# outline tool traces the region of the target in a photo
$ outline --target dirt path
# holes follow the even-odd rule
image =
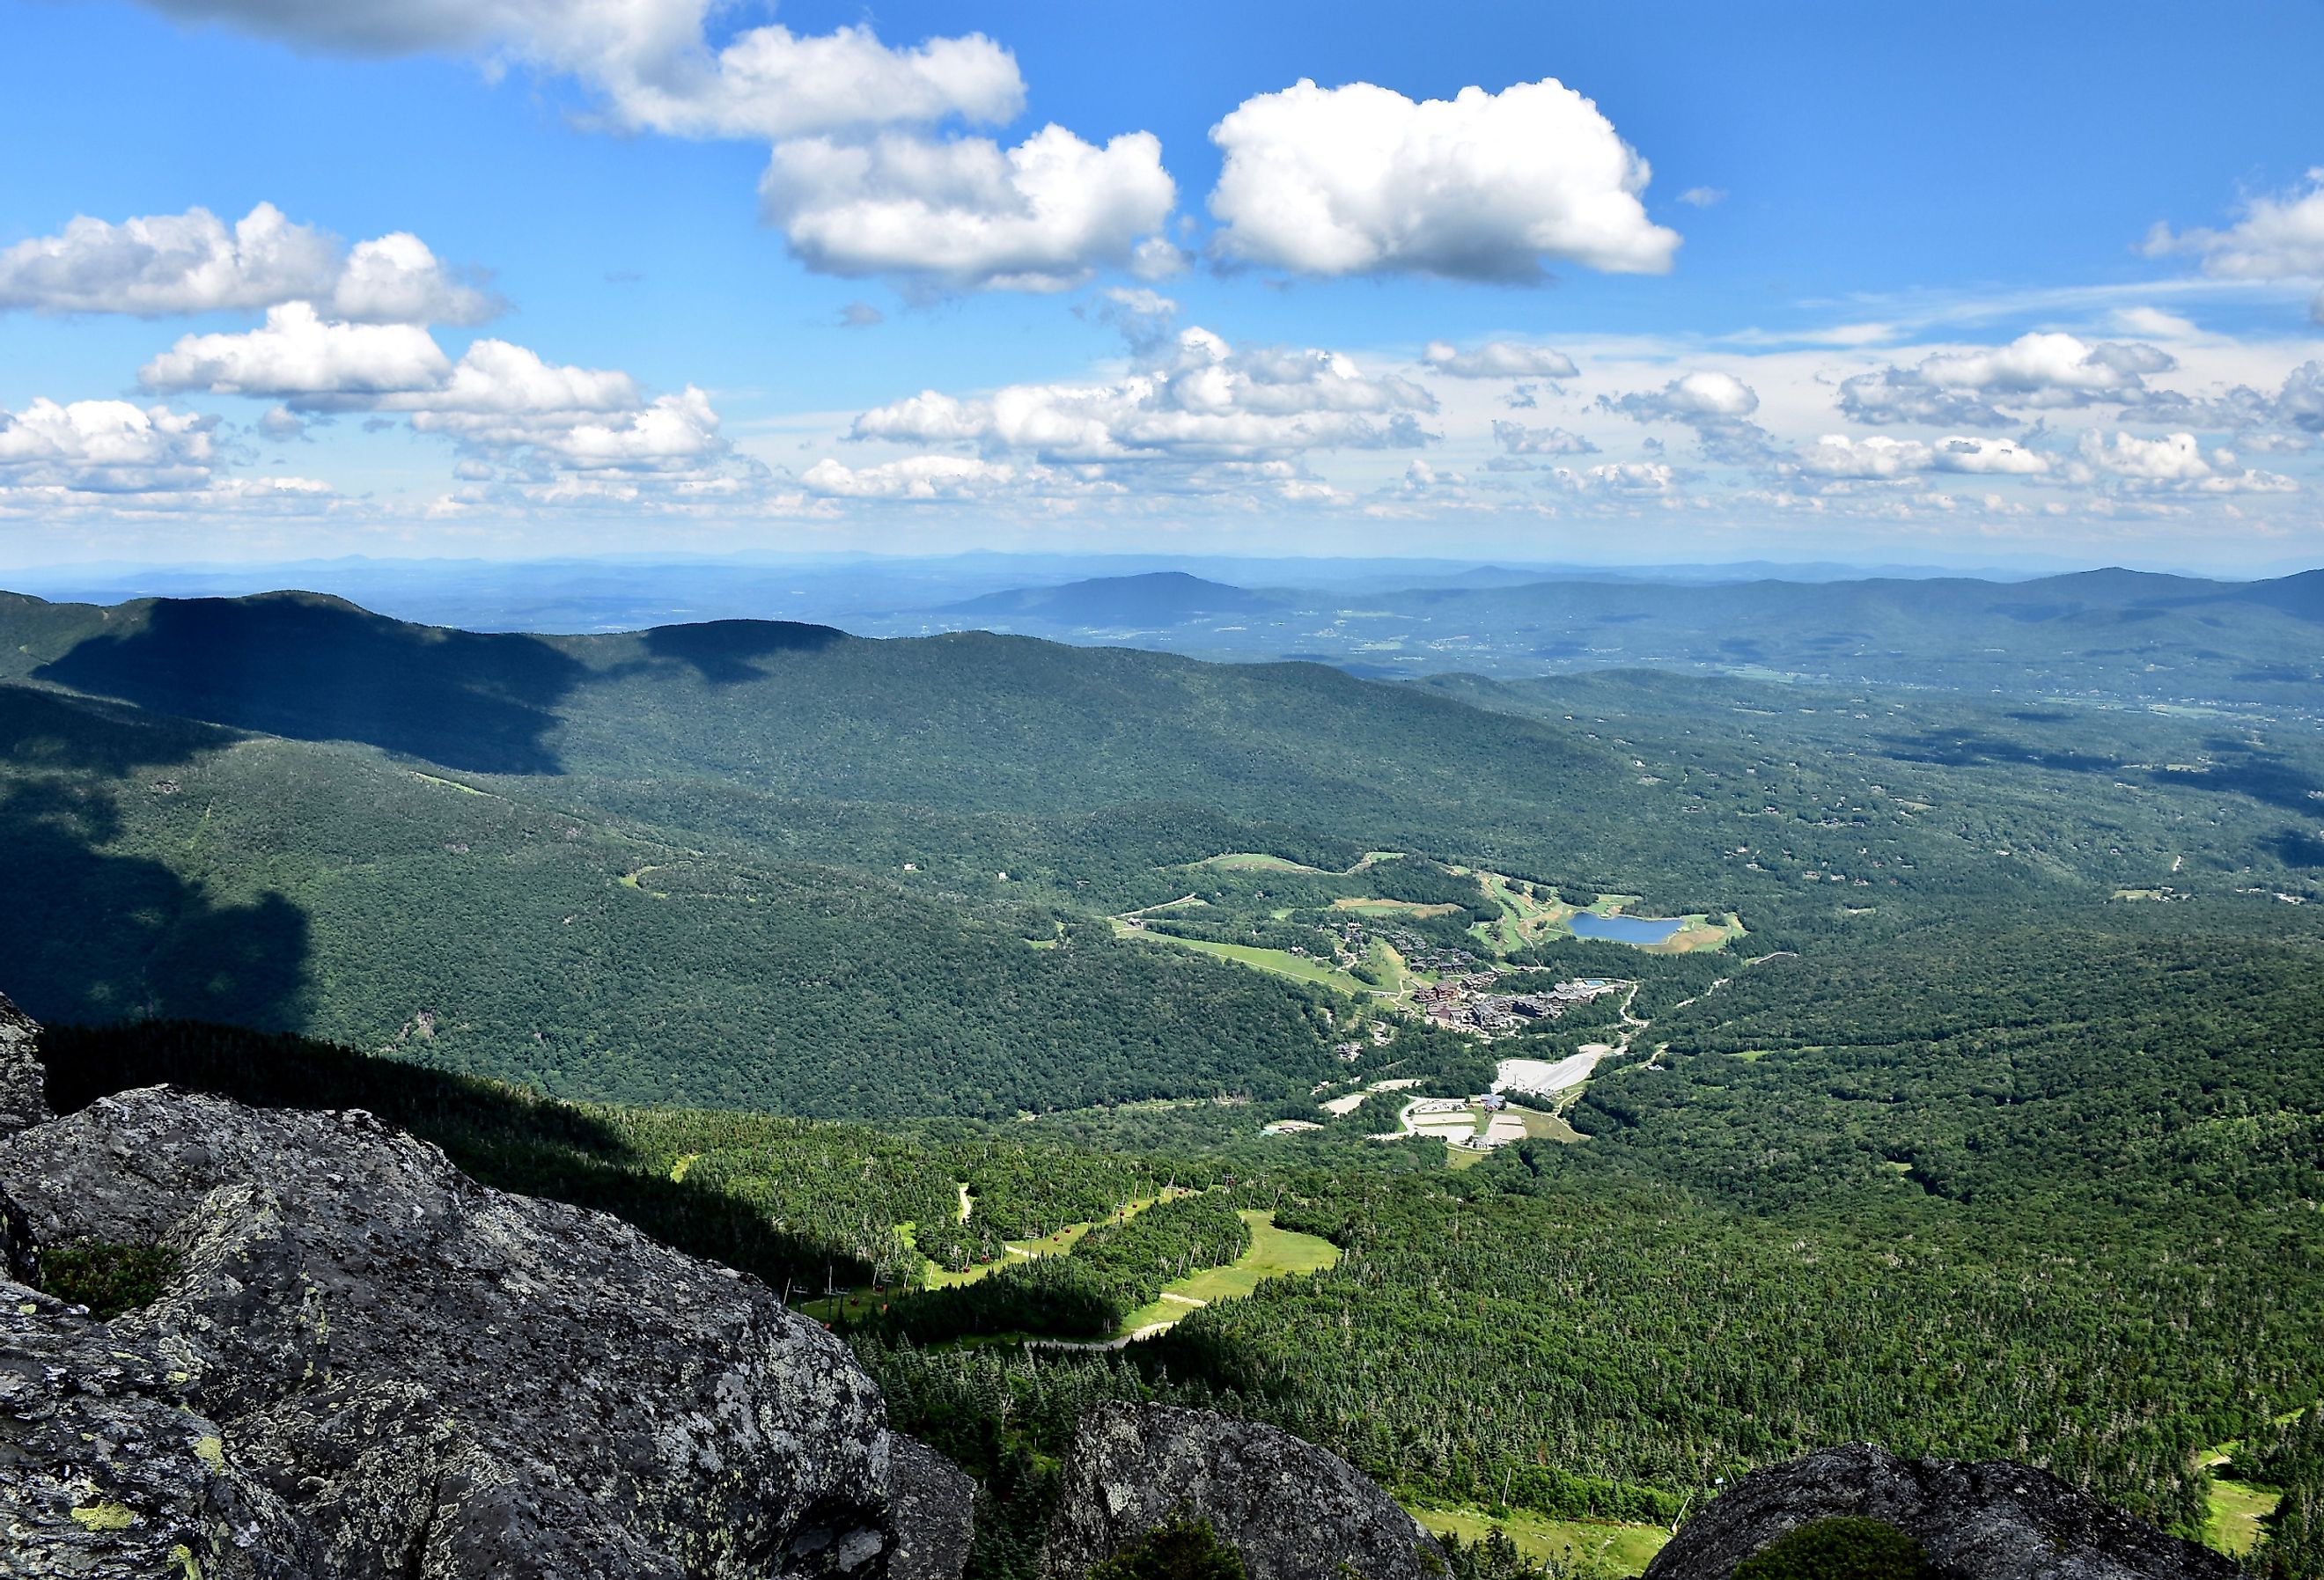
[[[1126,921],[1131,918],[1142,917],[1153,912],[1163,911],[1189,905],[1201,905],[1204,903],[1197,894],[1190,893],[1175,899],[1121,913],[1111,919]]]

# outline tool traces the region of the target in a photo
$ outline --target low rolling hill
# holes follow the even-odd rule
[[[1092,578],[1055,587],[1010,589],[942,606],[935,614],[982,621],[1029,622],[1056,627],[1133,629],[1175,626],[1200,617],[1264,613],[1291,606],[1286,596],[1249,589],[1176,571],[1159,571],[1130,576]]]

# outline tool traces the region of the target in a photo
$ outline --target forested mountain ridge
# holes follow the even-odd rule
[[[2083,933],[2183,925],[2306,938],[2323,911],[2286,909],[2324,866],[2310,809],[2324,798],[2324,755],[2302,729],[1637,674],[1387,686],[1310,664],[1241,666],[978,634],[886,642],[797,624],[724,622],[597,638],[477,635],[388,622],[334,599],[292,595],[87,609],[15,600],[0,608],[4,816],[32,897],[7,927],[25,1001],[52,1019],[177,1012],[317,1033],[587,1096],[746,1103],[822,1113],[1019,1112],[1220,1095],[1287,1098],[1315,1082],[1356,1004],[1308,986],[1111,937],[1104,918],[1191,896],[1210,908],[1178,932],[1324,947],[1305,928],[1376,887],[1327,879],[1378,848],[1487,866],[1576,895],[1627,892],[1646,914],[1738,913],[1760,948],[1875,962],[1966,909],[1997,908]],[[1231,850],[1261,851],[1326,875],[1231,873],[1191,864]],[[2168,892],[2166,917],[2125,912],[2114,893]]]
[[[1004,1233],[1014,1145],[1038,1144],[1084,1219],[1159,1180],[1214,1182],[1343,1250],[1339,1268],[1196,1312],[1148,1353],[1112,1361],[862,1344],[903,1417],[1007,1483],[1100,1396],[1204,1400],[1302,1431],[1416,1497],[1665,1519],[1715,1480],[1845,1434],[1920,1452],[2030,1456],[2183,1530],[2200,1523],[2206,1483],[2190,1455],[2310,1400],[2324,1301],[2313,1001],[2324,989],[2324,744],[2299,710],[2174,711],[1629,671],[1380,684],[1308,663],[1235,666],[982,634],[874,642],[814,626],[730,621],[601,637],[479,636],[385,622],[337,601],[288,595],[185,606],[0,605],[0,810],[19,897],[0,917],[11,993],[53,1021],[188,1016],[293,1031],[563,1095],[866,1121],[877,1130],[622,1110],[622,1143],[553,1167],[576,1194],[745,1235],[732,1254],[895,1273],[908,1217],[923,1249],[991,1254],[976,1224],[931,1222],[971,1179]],[[1638,916],[1735,912],[1743,936],[1712,953],[1662,956],[1545,931],[1499,947],[1527,981],[1617,976],[1636,993],[1522,1035],[1520,1052],[1554,1056],[1623,1021],[1625,1043],[1565,1107],[1581,1143],[1533,1138],[1450,1173],[1441,1142],[1374,1144],[1402,1097],[1358,1090],[1381,1076],[1466,1095],[1507,1051],[1384,1008],[1362,980],[1314,967],[1354,919],[1418,951],[1482,949],[1513,884],[1536,904],[1618,895]],[[1305,977],[1243,968],[1201,948],[1297,959]],[[1274,1117],[1322,1128],[1262,1137]]]
[[[2324,571],[2244,583],[2104,568],[2014,582],[1946,576],[1789,580],[1773,577],[1654,580],[1618,574],[1478,577],[1474,583],[1271,591],[1277,605],[1148,624],[1139,640],[1174,651],[1245,661],[1296,655],[1342,664],[1361,673],[1414,678],[1467,669],[1508,678],[1646,666],[1688,673],[1773,674],[1833,684],[1902,685],[2036,698],[2052,695],[2304,707],[2319,679],[2316,624],[2324,618]],[[1065,589],[1028,588],[1006,600],[1014,629],[1074,641],[1104,641],[1125,623],[1043,598]],[[858,623],[857,628],[881,635],[918,629],[902,615]]]
[[[874,642],[817,626],[735,620],[610,636],[545,637],[448,631],[385,620],[333,598],[282,593],[237,600],[147,600],[100,612],[33,604],[0,610],[0,636],[15,675],[213,723],[307,739],[356,741],[474,772],[528,774],[596,772],[730,778],[776,793],[899,801],[961,809],[1077,810],[1193,790],[1219,809],[1262,815],[1294,777],[1322,780],[1326,795],[1362,795],[1368,780],[1388,774],[1416,796],[1435,793],[1466,771],[1512,781],[1527,773],[1618,772],[1613,755],[1544,727],[1521,729],[1422,694],[1371,686],[1321,665],[1222,666],[1129,650],[1083,650],[979,633]]]

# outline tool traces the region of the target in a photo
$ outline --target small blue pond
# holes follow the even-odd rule
[[[1682,919],[1650,919],[1624,916],[1605,917],[1584,911],[1576,913],[1570,920],[1571,930],[1579,938],[1615,941],[1641,946],[1659,944],[1670,938],[1685,925]]]

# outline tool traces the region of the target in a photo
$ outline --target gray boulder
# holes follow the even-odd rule
[[[1088,1568],[1143,1538],[1185,1503],[1239,1551],[1253,1580],[1346,1580],[1346,1569],[1367,1580],[1418,1580],[1443,1557],[1438,1544],[1389,1495],[1336,1455],[1276,1428],[1205,1412],[1151,1405],[1104,1403],[1083,1417],[1065,1468],[1064,1485],[1042,1555],[1043,1573],[1053,1580],[1079,1580]]]
[[[898,1448],[875,1386],[841,1344],[750,1279],[658,1245],[615,1218],[476,1186],[430,1146],[363,1113],[253,1110],[222,1099],[150,1087],[0,1139],[0,1181],[21,1252],[86,1240],[170,1246],[181,1263],[157,1302],[105,1323],[12,1282],[0,1298],[0,1526],[9,1543],[0,1572],[12,1575],[396,1577],[521,1576],[870,1580],[887,1572],[898,1541],[889,1493]],[[918,1478],[921,1529],[955,1492],[924,1465]]]
[[[1794,1529],[1817,1520],[1850,1515],[1882,1520],[1912,1535],[1943,1580],[2232,1580],[2237,1566],[2214,1552],[2169,1536],[2034,1467],[2006,1462],[1902,1461],[1875,1445],[1855,1444],[1816,1453],[1749,1475],[1683,1526],[1647,1568],[1646,1580],[1726,1580],[1741,1561]]]
[[[892,1437],[890,1492],[890,1520],[897,1539],[888,1561],[888,1580],[959,1580],[965,1568],[973,1538],[975,1485],[971,1478],[936,1451],[910,1437]]]
[[[25,1576],[72,1575],[110,1580],[201,1576],[203,1580],[289,1580],[321,1573],[316,1534],[279,1500],[226,1460],[221,1428],[185,1407],[165,1362],[149,1351],[121,1344],[81,1311],[17,1283],[0,1280],[0,1574]]]
[[[0,995],[0,1135],[46,1121],[51,1115],[44,1095],[44,1070],[36,1055],[40,1027],[4,995]]]

